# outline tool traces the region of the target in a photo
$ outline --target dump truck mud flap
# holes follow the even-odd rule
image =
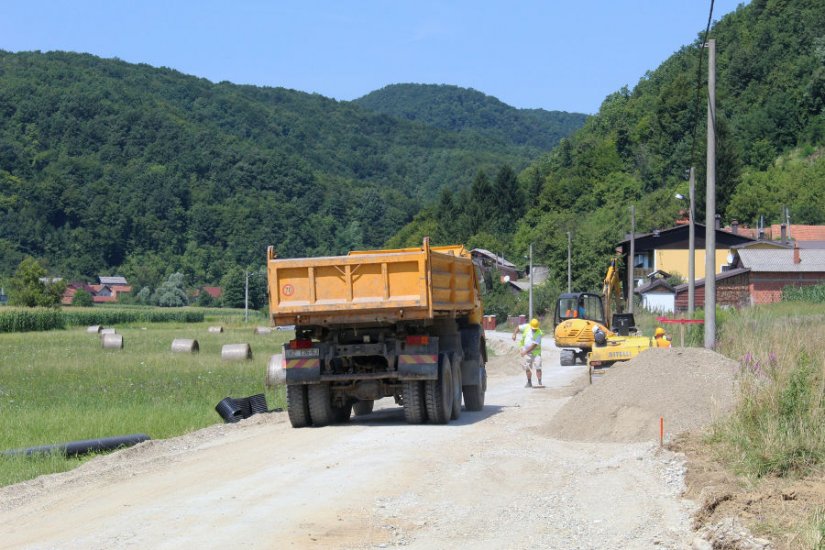
[[[296,358],[284,359],[283,354],[278,354],[271,357],[267,368],[266,381],[266,386],[271,387],[287,384],[302,383],[314,383],[320,381],[320,360],[317,358]]]
[[[438,378],[438,358],[437,354],[403,354],[398,356],[398,379],[403,380],[434,380]]]

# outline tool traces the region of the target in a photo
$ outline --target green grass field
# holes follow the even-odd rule
[[[208,322],[192,324],[172,323],[123,325],[115,327],[124,339],[124,350],[103,350],[98,335],[86,333],[85,327],[54,331],[0,334],[0,412],[5,420],[0,426],[0,450],[143,432],[153,438],[168,438],[223,421],[213,408],[224,396],[241,397],[266,392],[269,408],[284,407],[283,395],[264,390],[264,376],[269,357],[280,351],[282,343],[292,336],[292,332],[276,332],[266,335],[253,335],[255,321],[243,325],[236,316],[231,325],[223,323],[225,333],[209,334],[208,326],[222,323],[213,319]],[[35,458],[0,457],[0,486],[45,474],[67,470],[78,464],[80,460],[48,456]],[[221,360],[222,345],[249,342],[254,360],[233,362]],[[172,353],[171,344],[174,338],[196,339],[201,349],[198,354]]]

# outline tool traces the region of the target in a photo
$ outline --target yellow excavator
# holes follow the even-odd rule
[[[560,296],[556,306],[554,320],[556,327],[554,333],[556,346],[561,348],[561,366],[574,365],[577,360],[588,364],[592,380],[593,370],[608,367],[617,361],[626,361],[636,356],[639,352],[652,346],[651,338],[637,335],[633,313],[622,313],[621,294],[621,284],[617,264],[617,258],[612,258],[603,282],[601,295],[586,292],[574,293],[565,293]]]

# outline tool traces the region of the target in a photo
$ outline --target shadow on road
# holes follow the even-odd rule
[[[370,414],[362,416],[354,417],[350,420],[350,425],[367,426],[386,426],[407,425],[404,418],[403,409],[400,407],[390,407],[376,410]],[[450,421],[445,427],[452,426],[458,426],[474,424],[485,420],[499,413],[506,407],[499,405],[485,405],[482,411],[469,411],[463,410],[459,419]]]

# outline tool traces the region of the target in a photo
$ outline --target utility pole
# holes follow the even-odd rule
[[[716,189],[715,93],[716,79],[716,46],[715,39],[709,39],[705,45],[708,50],[708,93],[707,126],[707,171],[706,194],[706,209],[705,284],[704,307],[705,320],[704,347],[711,350],[715,349],[716,323],[716,301],[715,260],[716,252],[715,231],[716,199],[715,195]]]
[[[628,272],[627,277],[627,313],[633,313],[633,301],[634,279],[633,269],[635,254],[635,205],[630,205],[631,221],[630,244],[630,249],[627,268]]]
[[[695,215],[695,207],[694,203],[695,191],[695,172],[694,167],[690,167],[689,190],[689,245],[688,286],[688,313],[690,318],[693,318],[695,310]]]
[[[789,209],[788,207],[784,207],[785,221],[786,228],[787,242],[791,242],[791,233],[790,214]]]
[[[572,293],[572,282],[571,284],[572,279],[571,260],[571,232],[567,231],[568,243],[568,247],[567,268],[568,266],[567,273],[567,279],[568,293]]]
[[[529,317],[528,322],[534,318],[533,315],[533,245],[534,244],[530,243],[529,248]]]
[[[244,316],[245,322],[248,322],[248,315],[249,283],[249,274],[248,270],[245,270],[245,308],[244,306],[245,311]]]

